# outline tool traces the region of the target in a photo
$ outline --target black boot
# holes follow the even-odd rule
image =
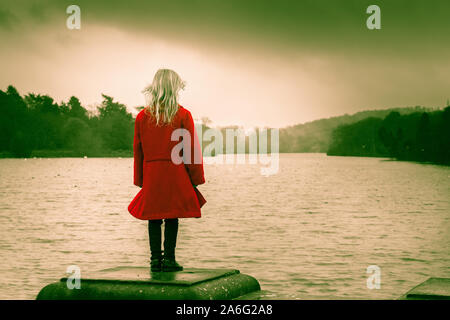
[[[161,272],[162,261],[161,240],[161,228],[162,220],[149,220],[148,227],[151,256],[151,260],[150,264],[152,272]]]
[[[178,229],[178,219],[165,219],[164,244],[164,256],[162,264],[162,271],[167,272],[180,271],[184,268],[176,262],[175,257],[175,251]]]

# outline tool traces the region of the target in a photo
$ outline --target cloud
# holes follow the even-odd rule
[[[439,105],[447,98],[450,79],[446,76],[450,70],[447,15],[450,10],[450,1],[379,1],[382,12],[382,30],[373,31],[367,30],[365,9],[373,1],[359,0],[336,1],[314,0],[303,1],[267,0],[127,1],[80,0],[75,2],[62,0],[20,1],[3,0],[0,12],[0,33],[4,47],[0,53],[1,85],[15,84],[20,90],[49,93],[58,100],[77,95],[85,104],[100,100],[103,92],[130,106],[142,103],[140,91],[151,79],[158,67],[173,68],[189,81],[183,99],[197,114],[207,116],[222,124],[231,123],[236,119],[243,123],[281,126],[366,109],[420,104]],[[66,29],[66,7],[74,3],[81,7],[82,29],[75,31]]]
[[[8,10],[0,7],[0,29],[4,29],[6,31],[11,31],[13,28],[14,22],[16,22],[18,20],[16,16]]]
[[[446,40],[450,30],[447,16],[450,11],[450,2],[446,0],[426,1],[416,0],[378,1],[381,8],[382,30],[369,31],[365,24],[367,17],[366,8],[373,2],[368,0],[349,0],[345,1],[325,0],[276,0],[198,0],[194,1],[176,0],[165,1],[159,0],[144,1],[140,0],[79,0],[74,3],[80,6],[83,21],[90,25],[101,24],[135,33],[149,34],[196,45],[207,42],[210,46],[231,47],[235,46],[265,48],[265,50],[326,50],[347,51],[357,48],[367,53],[383,51],[385,47],[409,49],[422,45],[424,49],[428,47],[437,48],[437,43],[448,47]],[[20,5],[13,4],[17,1],[5,0],[12,7],[18,7],[20,12],[27,11],[34,23],[61,23],[66,17],[65,8],[74,2],[62,0],[27,1]],[[433,43],[429,41],[431,35]]]

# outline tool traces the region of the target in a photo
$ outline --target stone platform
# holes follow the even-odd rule
[[[450,300],[450,278],[429,278],[429,279],[415,287],[399,298],[402,300]]]
[[[41,300],[76,300],[80,299],[85,300],[141,299],[160,300],[203,300],[234,299],[249,293],[261,290],[257,280],[249,275],[241,274],[239,270],[229,269],[207,269],[187,268],[182,271],[172,272],[150,272],[149,267],[118,267],[81,275],[81,289],[69,289],[67,285],[67,278],[62,278],[57,282],[45,286],[39,293],[36,299]]]

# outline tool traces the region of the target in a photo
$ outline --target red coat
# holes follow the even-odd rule
[[[156,121],[142,110],[136,117],[133,149],[134,153],[134,184],[142,188],[128,206],[128,211],[136,218],[144,220],[197,217],[201,216],[201,208],[206,201],[198,190],[192,185],[199,185],[205,183],[202,157],[197,135],[195,131],[194,123],[190,111],[180,106],[173,120],[172,124],[156,126]],[[176,141],[171,141],[172,132],[178,128],[186,128],[190,134],[191,160],[186,160],[177,165],[171,159],[172,149],[181,142],[183,137]],[[199,152],[200,163],[194,163],[195,152]],[[182,144],[187,148],[190,144]],[[189,153],[185,152],[185,160]]]

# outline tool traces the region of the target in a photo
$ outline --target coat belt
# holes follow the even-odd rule
[[[145,162],[161,161],[171,161],[171,158],[157,158],[153,159],[146,159]]]

